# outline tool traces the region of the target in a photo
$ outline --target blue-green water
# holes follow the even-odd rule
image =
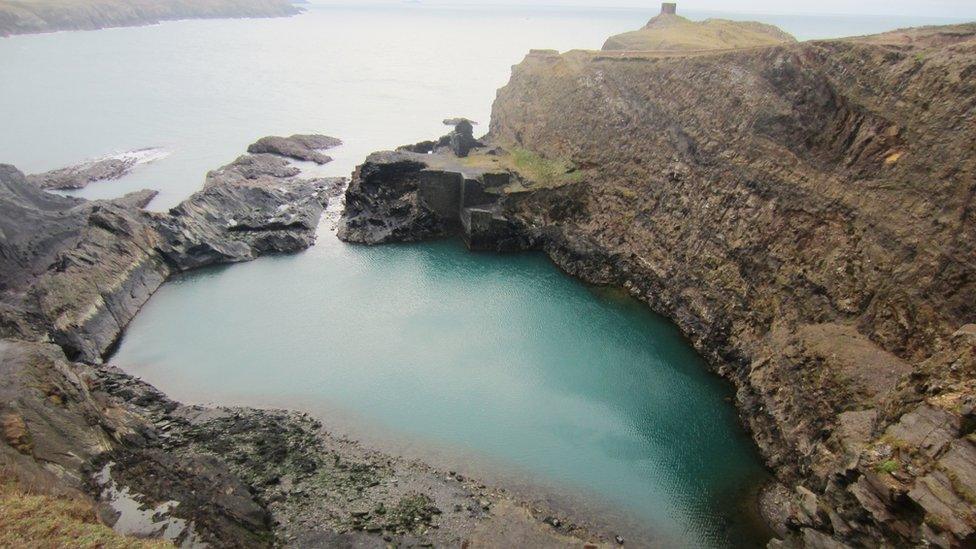
[[[112,362],[175,395],[194,402],[247,403],[304,408],[330,418],[327,409],[432,445],[480,454],[499,467],[510,466],[539,481],[605,500],[630,512],[660,537],[693,545],[758,542],[754,523],[748,522],[753,491],[764,476],[750,442],[737,425],[726,383],[712,375],[673,326],[637,302],[611,291],[592,289],[562,274],[541,254],[498,255],[469,253],[456,241],[368,248],[343,245],[325,230],[320,244],[302,256],[272,258],[185,276],[165,285],[132,324]]]

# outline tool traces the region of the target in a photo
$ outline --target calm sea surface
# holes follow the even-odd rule
[[[325,226],[317,246],[305,253],[194,273],[165,285],[133,323],[113,361],[187,402],[284,406],[315,412],[331,427],[387,445],[426,457],[433,455],[459,469],[490,470],[617,510],[653,532],[655,543],[695,546],[750,546],[762,543],[764,532],[755,525],[751,501],[765,474],[750,442],[737,425],[726,384],[707,373],[703,363],[669,323],[617,293],[592,289],[562,275],[541,254],[493,255],[468,253],[455,241],[364,249],[341,244]],[[325,172],[345,176],[368,152],[441,135],[443,118],[462,115],[487,123],[494,93],[529,48],[598,48],[608,35],[640,27],[651,14],[634,10],[391,8],[314,7],[306,14],[290,19],[173,22],[157,26],[0,38],[0,160],[34,173],[109,153],[145,147],[163,147],[170,155],[119,181],[95,184],[78,194],[95,199],[149,187],[162,191],[151,207],[168,209],[199,188],[205,172],[233,160],[256,138],[269,134],[326,133],[346,140]],[[947,21],[889,18],[749,16],[777,24],[802,39],[832,37]],[[693,19],[731,14],[689,13]]]

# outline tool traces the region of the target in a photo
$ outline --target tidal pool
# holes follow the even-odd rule
[[[604,501],[630,515],[654,534],[655,543],[695,546],[753,546],[766,541],[752,511],[755,490],[765,477],[751,442],[738,425],[725,382],[713,375],[672,324],[621,293],[589,287],[563,274],[540,253],[505,255],[470,253],[457,241],[374,247],[348,246],[324,230],[319,244],[307,252],[189,274],[167,283],[132,322],[112,362],[181,400],[197,403],[278,406],[310,411],[326,420],[341,416],[432,448],[452,449],[458,455],[481,455],[496,468],[515,471],[539,485],[559,486],[563,491]]]

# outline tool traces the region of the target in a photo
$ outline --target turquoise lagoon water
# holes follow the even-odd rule
[[[711,375],[671,324],[615,293],[591,289],[561,274],[540,255],[470,255],[455,242],[373,248],[345,246],[324,228],[317,246],[305,253],[190,274],[166,285],[134,321],[113,361],[186,402],[283,406],[307,410],[358,437],[376,432],[379,446],[398,436],[425,455],[441,448],[444,461],[458,468],[477,455],[471,469],[516,472],[518,477],[627,512],[653,533],[658,544],[753,546],[765,535],[751,523],[752,493],[765,476],[750,443],[736,423],[725,383]],[[119,181],[95,184],[77,194],[95,199],[149,187],[162,192],[150,207],[168,209],[201,186],[205,172],[230,161],[260,135],[323,132],[346,140],[324,173],[344,176],[371,151],[441,135],[443,118],[464,115],[486,124],[495,92],[529,48],[599,48],[606,36],[640,27],[656,10],[402,5],[382,8],[311,5],[308,14],[286,19],[170,22],[155,26],[0,38],[0,160],[34,173],[117,151],[160,146],[170,154]],[[801,39],[826,38],[952,21],[910,18],[749,16],[780,25]],[[695,19],[735,14],[684,12]]]
[[[357,425],[378,425],[407,439],[483,457],[495,468],[509,467],[536,482],[604,501],[630,513],[652,531],[656,542],[697,546],[750,545],[762,541],[751,514],[754,491],[765,476],[751,444],[737,423],[726,383],[707,372],[706,366],[672,325],[637,302],[614,292],[590,288],[558,271],[542,254],[501,255],[468,253],[458,241],[367,248],[343,245],[324,230],[321,243],[307,253],[194,273],[166,284],[133,322],[112,361],[175,396],[193,402],[299,407],[331,421],[335,412]],[[447,458],[448,465],[463,465],[467,458]]]

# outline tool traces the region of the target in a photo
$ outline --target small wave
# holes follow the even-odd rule
[[[136,165],[154,162],[162,159],[170,155],[170,151],[160,147],[148,147],[139,149],[106,155],[101,159],[115,159],[132,162]]]

